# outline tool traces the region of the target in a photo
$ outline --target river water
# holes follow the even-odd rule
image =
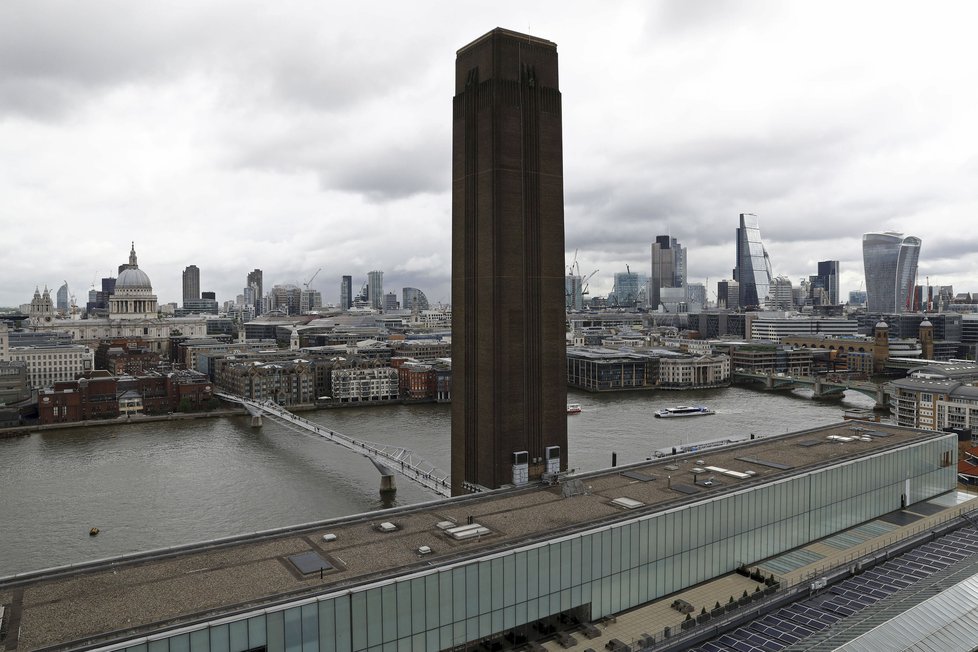
[[[0,576],[31,570],[381,509],[378,472],[367,459],[316,437],[296,434],[267,421],[261,429],[251,428],[249,418],[234,417],[80,428],[37,433],[24,437],[0,440]],[[583,413],[567,417],[571,469],[591,470],[610,466],[613,451],[621,464],[647,458],[656,449],[718,438],[774,435],[839,421],[845,407],[872,407],[871,399],[851,392],[840,402],[813,401],[801,391],[786,394],[733,387],[699,392],[643,392],[594,395],[570,390],[568,400],[582,404]],[[423,404],[325,410],[302,416],[359,439],[407,447],[442,469],[450,469],[450,405]],[[677,404],[707,404],[717,415],[683,419],[653,419],[654,410]],[[438,498],[434,493],[399,477],[395,504],[410,504]],[[87,534],[93,525],[102,531],[96,538]]]

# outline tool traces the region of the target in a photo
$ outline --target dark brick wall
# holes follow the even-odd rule
[[[459,50],[456,67],[456,94],[453,105],[453,353],[452,477],[458,494],[463,480],[495,488],[512,480],[512,453],[527,450],[531,460],[543,457],[546,446],[561,446],[563,468],[567,460],[561,97],[558,88],[556,45],[548,41],[497,29]]]

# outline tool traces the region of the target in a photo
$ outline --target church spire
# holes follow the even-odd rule
[[[129,260],[129,265],[134,268],[138,267],[136,254],[134,248],[134,240],[132,243]]]

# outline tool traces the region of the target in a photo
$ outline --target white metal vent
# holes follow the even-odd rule
[[[490,533],[490,529],[477,523],[470,524],[454,527],[444,531],[455,540],[465,540],[478,537]]]
[[[635,509],[644,506],[644,503],[636,500],[625,497],[620,497],[612,500],[611,503],[614,505],[627,509]]]

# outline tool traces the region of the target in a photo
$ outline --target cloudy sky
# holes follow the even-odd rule
[[[690,281],[727,279],[734,264],[734,233],[739,212],[755,212],[776,273],[796,280],[814,273],[817,260],[840,259],[843,292],[860,288],[862,232],[895,229],[923,238],[919,279],[978,292],[978,38],[978,5],[973,2],[729,1],[583,2],[356,2],[188,0],[148,3],[123,0],[4,0],[0,8],[0,306],[28,302],[36,284],[56,288],[66,280],[81,304],[91,285],[127,259],[131,239],[161,302],[180,301],[182,268],[193,263],[201,268],[201,285],[224,301],[240,293],[249,269],[264,269],[265,286],[314,279],[327,302],[337,301],[340,275],[351,274],[358,288],[372,269],[385,270],[385,289],[420,286],[432,301],[450,302],[450,140],[455,50],[498,25],[557,42],[564,109],[566,247],[585,273],[596,270],[591,293],[607,293],[616,271],[649,269],[649,242],[667,232],[687,245]]]

